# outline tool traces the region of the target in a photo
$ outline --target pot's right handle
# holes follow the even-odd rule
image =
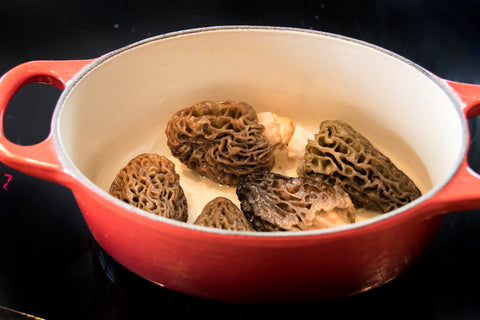
[[[435,195],[435,199],[442,208],[448,212],[453,211],[460,211],[476,209],[480,208],[480,175],[471,168],[468,163],[466,154],[459,169],[459,170],[446,186]],[[446,80],[441,80],[451,88],[462,103],[463,112],[467,120],[480,114],[480,85],[467,84]]]
[[[443,81],[454,90],[457,96],[463,103],[463,110],[465,115],[467,119],[469,119],[477,115],[480,115],[480,85],[478,85],[463,83],[446,80]]]

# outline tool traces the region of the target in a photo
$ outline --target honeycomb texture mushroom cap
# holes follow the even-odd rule
[[[347,193],[340,187],[302,177],[291,177],[269,172],[253,174],[243,177],[237,187],[237,194],[241,203],[241,208],[248,220],[252,222],[256,231],[294,231],[326,228],[355,222],[355,208]]]
[[[250,105],[242,102],[228,101],[217,102],[205,101],[176,112],[169,121],[166,129],[167,143],[173,155],[189,168],[210,179],[221,184],[230,185],[236,185],[242,176],[255,172],[268,171],[273,167],[275,158],[272,147],[263,133],[265,129],[263,125],[259,124],[256,112]]]
[[[304,159],[298,169],[298,175],[312,178],[312,179],[342,186],[350,196],[356,207],[361,207],[386,212],[390,211],[408,203],[419,197],[421,193],[413,181],[402,171],[385,155],[381,152],[367,139],[345,122],[338,120],[334,121],[328,120],[320,124],[319,132],[315,135],[314,140],[309,140],[305,149]]]
[[[251,225],[247,220],[244,214],[230,199],[223,197],[217,197],[206,204],[201,213],[194,222],[198,225],[222,229],[238,231],[255,231]]]
[[[155,154],[144,153],[137,156],[128,162],[126,166],[119,171],[111,185],[109,192],[117,198],[131,205],[157,215],[177,220],[186,222],[188,218],[188,210],[187,203],[184,192],[179,183],[179,176],[175,171],[175,164],[165,157]]]

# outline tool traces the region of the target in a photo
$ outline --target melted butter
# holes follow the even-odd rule
[[[217,183],[196,173],[180,162],[177,158],[173,157],[168,149],[165,149],[165,141],[159,140],[154,146],[150,152],[164,155],[168,153],[168,157],[175,165],[175,170],[180,176],[180,183],[184,191],[187,200],[189,213],[188,223],[193,223],[204,207],[207,203],[215,198],[220,196],[228,198],[240,208],[240,203],[236,194],[236,187],[223,185]],[[285,147],[277,147],[275,150],[275,164],[272,172],[282,174],[288,176],[297,176],[297,169],[301,162],[301,158],[292,158],[287,156],[287,151]],[[363,209],[356,209],[356,221],[362,221],[379,215],[380,213]]]
[[[370,210],[361,208],[359,209],[357,208],[356,210],[355,208],[356,218],[355,222],[359,222],[376,217],[382,214],[381,212],[377,211]]]
[[[220,185],[198,174],[187,167],[172,155],[167,145],[165,135],[160,135],[159,139],[154,143],[150,150],[143,151],[163,155],[170,159],[175,165],[175,170],[180,176],[180,183],[183,189],[188,203],[189,217],[188,222],[193,223],[204,207],[208,202],[219,196],[226,197],[240,208],[240,203],[236,194],[236,186],[230,186]],[[388,130],[382,129],[382,135],[375,140],[366,136],[375,146],[392,160],[395,165],[405,172],[416,184],[422,192],[422,194],[431,188],[431,184],[427,170],[418,156],[410,146],[399,136]],[[282,146],[275,149],[275,164],[272,172],[294,177],[298,176],[296,171],[301,162],[301,158],[294,158],[288,157],[286,148]],[[367,220],[377,216],[382,213],[364,209],[356,209],[356,222]],[[313,138],[314,128],[309,128]],[[363,132],[360,128],[359,132]]]

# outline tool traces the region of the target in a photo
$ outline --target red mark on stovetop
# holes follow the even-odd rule
[[[3,185],[3,189],[6,190],[7,190],[7,184],[11,181],[12,177],[12,175],[8,174],[3,174],[8,177],[8,178],[7,182]]]

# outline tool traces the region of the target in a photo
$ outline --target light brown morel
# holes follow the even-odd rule
[[[346,123],[342,121],[329,121],[321,122],[319,132],[307,144],[303,161],[298,169],[298,175],[342,186],[350,196],[356,207],[360,207],[387,212],[404,205],[419,197],[421,193],[415,184],[405,173],[395,166],[391,160],[372,145],[372,143]]]
[[[327,228],[355,222],[355,211],[353,203],[346,192],[340,187],[302,177],[289,177],[269,172],[253,174],[243,177],[237,187],[237,194],[241,204],[241,209],[257,231],[289,231],[306,230]]]
[[[238,231],[255,231],[251,225],[247,220],[243,212],[229,199],[222,197],[217,197],[206,204],[201,213],[194,222],[198,225],[222,229]]]
[[[175,171],[174,163],[165,157],[155,154],[146,154],[139,155],[134,158],[123,168],[119,172],[112,183],[109,192],[117,198],[129,204],[154,214],[177,220],[186,222],[188,218],[188,213],[187,202],[182,188],[179,183],[179,176]]]
[[[221,184],[230,185],[236,185],[241,176],[256,172],[268,171],[273,167],[274,163],[273,147],[269,144],[267,137],[263,134],[265,127],[258,122],[256,111],[248,104],[241,102],[226,101],[218,102],[204,101],[176,112],[169,121],[166,129],[167,143],[173,155],[191,169]]]

